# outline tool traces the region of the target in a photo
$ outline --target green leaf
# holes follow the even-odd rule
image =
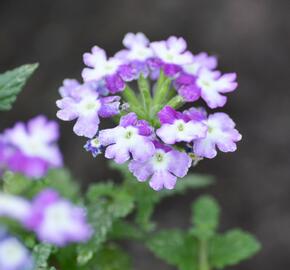
[[[202,196],[202,197],[192,204],[192,211],[193,213],[192,222],[194,226],[192,230],[191,231],[197,238],[202,239],[208,239],[214,235],[219,223],[219,217],[220,209],[215,199],[209,196]]]
[[[97,184],[91,186],[88,192],[87,197],[91,203],[97,203],[100,201],[107,201],[108,210],[112,215],[113,217],[117,218],[124,217],[132,211],[134,207],[134,200],[132,196],[125,190],[119,187],[114,186],[112,183],[103,183]]]
[[[198,252],[198,244],[194,237],[191,236],[186,233],[179,230],[165,230],[167,231],[162,231],[150,238],[146,244],[149,249],[159,258],[165,261],[169,264],[177,267],[181,270],[197,270]]]
[[[131,270],[132,268],[132,262],[130,256],[122,250],[116,245],[114,244],[110,244],[100,250],[96,255],[94,259],[93,266],[95,267],[92,269],[101,270]]]
[[[62,169],[58,169],[50,170],[44,179],[44,185],[50,188],[52,188],[58,191],[61,195],[62,196],[71,199],[79,199],[80,189],[78,182],[73,177],[67,169],[63,168]]]
[[[8,171],[6,171],[3,176],[3,190],[8,193],[11,194],[18,195],[27,190],[29,190],[32,183],[33,182],[25,177],[25,176]]]
[[[111,230],[113,219],[112,213],[108,211],[108,207],[106,202],[100,202],[97,204],[93,204],[88,207],[88,215],[89,221],[94,231],[92,238],[88,242],[84,244],[79,246],[77,251],[78,255],[77,260],[79,265],[84,265],[89,262],[92,258],[94,253],[100,249],[102,244],[106,241],[108,232]]]
[[[28,79],[31,76],[38,66],[38,64],[27,64],[29,65],[24,65],[7,72],[0,74],[0,111],[3,111],[11,109],[12,105],[12,104],[16,99],[17,95],[21,90]]]
[[[187,190],[192,189],[205,188],[214,183],[214,179],[212,176],[199,174],[190,174],[182,178],[177,180],[177,182],[175,188],[171,190],[164,190],[160,192],[159,193],[162,198],[164,197],[171,196],[179,194],[184,194]]]
[[[235,229],[230,231],[223,235],[217,235],[212,238],[210,242],[210,252],[209,250],[210,264],[214,267],[220,269],[224,268],[225,266],[229,266],[237,264],[241,261],[249,258],[255,254],[259,251],[261,247],[258,241],[250,234],[242,231],[238,229]]]
[[[139,228],[132,224],[123,220],[118,220],[113,224],[112,229],[109,235],[109,238],[115,240],[129,239],[138,240],[142,239],[144,235],[143,236],[143,232],[141,232]]]
[[[33,250],[34,263],[35,267],[34,269],[37,270],[43,270],[47,269],[48,265],[48,260],[53,250],[53,246],[51,245],[42,243],[35,246]]]
[[[103,243],[107,240],[107,234],[111,231],[113,222],[120,218],[127,216],[133,209],[134,205],[133,197],[128,194],[126,190],[119,188],[115,186],[111,183],[101,183],[99,184],[92,185],[87,193],[87,197],[89,202],[88,208],[88,213],[89,221],[93,228],[94,233],[91,239],[88,243],[79,246],[78,251],[78,261],[79,265],[84,265],[89,262],[92,258],[94,253],[98,251],[101,247]]]

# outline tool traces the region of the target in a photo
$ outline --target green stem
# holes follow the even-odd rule
[[[153,104],[156,109],[155,112],[158,112],[158,107],[159,109],[160,105],[163,105],[166,99],[166,97],[169,91],[169,87],[171,82],[170,78],[165,77],[164,73],[162,71],[157,82],[156,90],[154,94]]]
[[[198,265],[199,265],[198,269],[201,270],[210,270],[210,268],[208,260],[208,249],[207,240],[201,239],[199,242],[199,260]]]
[[[138,80],[138,84],[139,90],[140,91],[143,104],[144,109],[149,113],[150,108],[152,100],[150,90],[150,86],[147,79],[142,76],[144,75],[141,74]]]
[[[174,97],[167,103],[167,105],[173,107],[171,108],[177,109],[184,105],[184,103],[185,103],[183,98],[180,96],[178,95]]]
[[[142,104],[140,104],[138,99],[136,95],[132,89],[127,85],[123,92],[122,93],[122,94],[124,98],[130,105],[131,106],[138,107]]]

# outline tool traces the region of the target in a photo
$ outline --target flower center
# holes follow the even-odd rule
[[[157,153],[155,157],[156,157],[156,161],[158,162],[162,162],[164,159],[164,157],[162,153]]]
[[[214,128],[210,126],[208,126],[208,133],[212,133],[214,130]]]
[[[166,58],[170,61],[172,61],[174,58],[173,54],[169,53],[167,53]]]
[[[98,138],[94,138],[96,139],[91,140],[91,143],[92,147],[98,148],[100,146],[100,142]]]
[[[184,124],[183,123],[179,123],[177,127],[178,131],[182,132],[183,130],[184,132]]]
[[[131,131],[127,131],[125,134],[125,138],[127,139],[131,139],[133,135],[133,132]]]

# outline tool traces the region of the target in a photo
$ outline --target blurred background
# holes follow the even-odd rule
[[[220,69],[225,72],[234,71],[238,73],[239,88],[236,92],[229,94],[229,100],[224,110],[232,116],[243,136],[237,152],[232,154],[219,154],[216,159],[203,161],[195,170],[200,173],[207,173],[217,176],[217,183],[207,191],[215,195],[223,207],[221,231],[234,227],[241,227],[257,235],[263,246],[263,250],[251,260],[233,268],[246,270],[255,269],[271,270],[276,269],[290,269],[290,95],[289,58],[290,44],[290,0],[269,1],[265,0],[221,0],[217,1],[203,0],[138,0],[74,1],[64,0],[48,1],[26,0],[20,1],[0,0],[0,72],[28,62],[40,62],[40,67],[17,100],[13,111],[1,115],[0,128],[8,127],[18,120],[26,120],[38,114],[44,114],[55,120],[56,107],[54,102],[59,98],[57,90],[64,78],[80,78],[80,73],[83,67],[81,55],[96,44],[104,48],[111,54],[120,49],[123,35],[128,32],[142,31],[152,40],[164,39],[170,35],[182,36],[188,41],[189,47],[194,53],[205,51],[218,56]],[[72,134],[72,123],[62,121],[61,126],[62,135],[61,144],[66,164],[78,179],[82,179],[84,186],[91,181],[97,181],[117,176],[109,170],[104,157],[94,159],[82,149],[85,140]],[[167,200],[158,207],[155,216],[161,227],[167,228],[178,227],[184,228],[189,227],[190,203],[199,194],[206,191],[193,191],[184,196]],[[150,269],[173,269],[157,259],[142,247],[136,244],[129,246],[135,258],[135,269],[141,270]]]

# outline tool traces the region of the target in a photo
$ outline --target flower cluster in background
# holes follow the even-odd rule
[[[29,121],[27,124],[20,122],[16,123],[14,127],[6,130],[0,135],[0,172],[6,169],[23,174],[27,177],[37,179],[43,177],[49,169],[63,166],[62,165],[62,155],[56,143],[59,137],[59,132],[57,123],[54,121],[49,121],[43,116],[37,116]]]
[[[125,48],[118,52],[112,57],[108,57],[105,50],[95,45],[90,52],[84,54],[83,61],[86,66],[82,72],[83,83],[67,79],[60,89],[61,99],[57,101],[58,110],[57,117],[65,121],[76,120],[73,130],[77,135],[89,138],[85,146],[86,150],[92,152],[94,157],[103,152],[105,157],[119,163],[129,162],[129,169],[139,181],[149,180],[149,184],[154,190],[173,189],[178,178],[184,177],[193,163],[203,158],[214,158],[217,154],[217,149],[223,152],[232,152],[236,150],[236,142],[241,141],[241,136],[235,128],[235,124],[229,116],[222,112],[207,114],[205,109],[193,105],[197,100],[202,99],[210,109],[222,107],[226,104],[227,98],[225,94],[233,91],[237,88],[236,73],[230,73],[224,74],[217,70],[217,58],[204,53],[193,54],[188,50],[186,42],[183,38],[171,37],[164,41],[150,42],[143,33],[129,33],[124,37],[123,44]],[[118,125],[109,129],[100,129],[101,118],[112,118]],[[137,81],[139,92],[132,90],[135,86]]]
[[[5,193],[0,193],[0,217],[7,217],[20,223],[25,228],[35,233],[40,241],[58,246],[63,246],[72,242],[83,242],[89,239],[92,233],[91,228],[86,221],[86,212],[84,208],[76,206],[66,199],[60,197],[58,193],[51,189],[44,189],[31,201],[28,200],[21,197]]]

